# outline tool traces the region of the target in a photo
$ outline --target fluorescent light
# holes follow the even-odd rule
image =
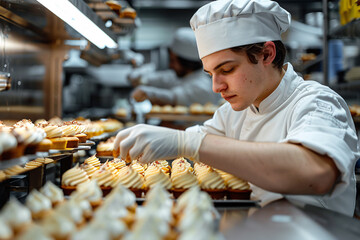
[[[69,25],[77,31],[83,36],[99,48],[102,49],[106,47],[111,48],[117,48],[117,43],[111,38],[93,22],[71,3],[67,0],[36,0]]]

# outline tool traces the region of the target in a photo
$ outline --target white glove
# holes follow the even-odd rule
[[[139,86],[135,88],[136,89],[132,92],[131,97],[133,98],[138,102],[145,101],[143,100],[148,99],[154,104],[164,105],[167,104],[174,105],[175,101],[175,96],[173,92],[169,90],[148,86]]]
[[[121,131],[117,134],[114,145],[114,152],[118,152],[120,148],[120,158],[125,159],[129,155],[132,160],[141,156],[140,161],[143,163],[147,163],[158,160],[165,160],[174,159],[180,157],[185,157],[193,161],[198,161],[199,157],[198,152],[204,137],[205,137],[206,133],[187,132],[163,127],[153,126],[144,124],[140,124]]]

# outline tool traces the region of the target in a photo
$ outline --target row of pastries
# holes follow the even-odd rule
[[[115,131],[123,128],[123,124],[115,119],[109,119],[102,121],[79,120],[65,121],[58,118],[54,118],[47,121],[42,119],[35,121],[34,123],[28,119],[21,120],[10,126],[0,122],[0,160],[6,160],[19,157],[25,154],[33,154],[36,152],[42,152],[47,151],[50,149],[56,149],[77,148],[79,143],[87,142],[86,140],[103,133]]]
[[[66,199],[62,190],[49,181],[39,190],[32,190],[26,199],[24,205],[15,198],[11,198],[0,211],[0,239],[6,240],[11,239],[25,240],[32,239],[53,239],[57,240],[64,239],[76,240],[81,239],[100,239],[104,240],[123,239],[127,240],[144,239],[170,239],[224,239],[217,229],[217,214],[210,197],[196,186],[189,189],[175,202],[161,185],[156,185],[149,190],[144,202],[141,206],[137,204],[135,194],[120,184],[104,198],[101,190],[95,181],[89,181],[79,185],[76,190]]]
[[[231,199],[249,199],[251,192],[249,184],[245,181],[230,174],[213,168],[207,165],[200,163],[195,163],[193,168],[189,161],[183,158],[179,158],[173,161],[171,165],[165,160],[156,161],[150,164],[142,164],[136,160],[127,165],[126,161],[115,158],[102,164],[95,155],[85,159],[83,164],[78,164],[64,173],[62,177],[62,187],[68,195],[75,190],[77,185],[94,179],[105,193],[109,192],[119,184],[121,184],[135,193],[137,197],[141,197],[154,185],[159,184],[172,193],[176,197],[180,196],[185,190],[197,185],[204,191],[208,192],[213,199],[224,199],[225,197]]]

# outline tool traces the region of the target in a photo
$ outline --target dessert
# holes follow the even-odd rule
[[[18,165],[15,165],[11,167],[4,170],[4,172],[7,176],[8,177],[9,177],[21,174],[25,172],[27,170],[22,167]]]
[[[29,170],[34,169],[43,165],[42,163],[35,161],[30,161],[26,163],[24,167],[24,169]]]
[[[0,218],[0,239],[3,240],[8,240],[13,239],[13,236],[14,234],[10,226],[9,227],[9,223],[8,225],[3,218]]]
[[[157,184],[159,184],[166,189],[169,190],[172,188],[172,184],[170,178],[163,172],[162,172],[160,168],[154,164],[151,164],[146,170],[144,174],[145,180],[145,184],[146,188],[150,189],[152,187]]]
[[[142,164],[136,160],[135,160],[133,161],[132,161],[130,165],[131,167],[132,168],[142,175],[143,177],[145,172],[146,167],[147,166]]]
[[[59,126],[51,125],[41,125],[45,127],[43,128],[46,134],[46,138],[48,138],[52,143],[51,149],[65,149],[66,147],[66,139],[62,137],[63,135],[61,128],[57,127]]]
[[[2,149],[1,160],[6,160],[19,157],[23,155],[25,147],[24,145],[18,145],[18,142],[15,136],[12,134],[11,133],[2,131],[1,133],[0,131],[0,149]]]
[[[211,103],[206,103],[203,108],[204,113],[208,115],[213,115],[217,109],[219,107]]]
[[[0,170],[0,182],[1,182],[7,179],[7,176],[4,171]]]
[[[82,169],[77,165],[76,166],[68,170],[63,174],[62,179],[61,187],[63,190],[65,195],[68,195],[72,193],[76,188],[78,184],[89,182],[90,180],[85,171]]]
[[[66,217],[68,219],[75,224],[75,226],[79,228],[83,226],[85,223],[84,210],[81,206],[81,203],[87,202],[80,199],[71,199],[67,201],[66,201],[62,204],[58,205],[55,209],[54,213],[57,217],[57,215],[62,215]],[[88,207],[90,207],[91,208],[88,202]]]
[[[64,194],[62,190],[54,184],[52,182],[48,181],[40,190],[40,192],[50,200],[52,204],[52,207],[55,207],[64,202]]]
[[[36,151],[39,152],[46,152],[51,149],[52,143],[52,141],[48,139],[45,138],[36,145]]]
[[[77,130],[76,126],[72,125],[72,122],[67,122],[62,126],[59,128],[63,131],[63,136],[66,140],[66,148],[74,148],[78,147],[79,141],[79,139],[78,138],[73,135],[75,135]]]
[[[97,155],[94,155],[90,157],[86,159],[85,159],[84,163],[90,164],[97,168],[98,168],[102,165],[101,164],[99,160],[96,156]]]
[[[159,105],[152,105],[152,107],[150,111],[150,113],[161,113],[162,109],[163,108]]]
[[[35,189],[33,189],[27,197],[26,200],[26,206],[30,209],[32,216],[33,220],[38,220],[42,219],[48,215],[50,214],[52,206],[51,201],[44,195]]]
[[[109,162],[115,167],[115,168],[119,170],[120,169],[126,166],[126,165],[125,161],[117,158],[115,158]]]
[[[92,181],[87,181],[82,183],[77,186],[76,191],[75,191],[71,194],[71,198],[72,198],[77,201],[83,200],[87,200],[89,202],[93,209],[95,209],[99,206],[101,205],[103,196],[101,188],[98,185],[95,180],[90,180]]]
[[[26,230],[15,239],[20,240],[30,240],[34,239],[39,240],[52,240],[52,237],[46,233],[45,232],[41,226],[35,224]]]
[[[233,175],[220,170],[217,170],[220,174],[223,179],[224,179],[227,190],[227,198],[230,199],[243,199],[247,200],[250,199],[251,192],[250,186],[247,181],[245,181]]]
[[[180,105],[176,105],[174,108],[174,113],[177,114],[187,114],[189,112],[189,108],[185,106]]]
[[[30,210],[19,202],[16,198],[12,197],[11,197],[9,201],[3,207],[1,212],[1,216],[6,223],[11,227],[15,234],[17,234],[21,232],[26,230],[31,224],[32,223],[32,219]]]
[[[91,180],[96,182],[99,186],[101,189],[103,193],[103,196],[105,196],[111,191],[112,187],[111,187],[114,180],[114,178],[113,174],[109,171],[103,168],[97,170],[92,176]]]
[[[53,159],[49,158],[36,158],[34,161],[44,164],[54,163],[53,162],[55,161]]]
[[[207,192],[213,199],[220,199],[224,198],[226,194],[226,190],[225,183],[220,174],[212,168],[210,166],[200,163],[195,163],[194,167],[196,175],[202,190]]]
[[[162,105],[161,112],[162,113],[167,114],[174,113],[174,107],[170,105],[164,105],[163,107]]]
[[[97,154],[95,155],[100,156],[113,156],[114,143],[112,142],[100,142],[97,146],[96,150]]]
[[[71,233],[75,232],[76,228],[75,224],[67,217],[63,214],[56,214],[54,213],[52,214],[42,221],[41,225],[46,233],[50,236],[57,240],[58,239],[70,239]]]
[[[35,127],[35,125],[29,120],[23,119],[23,120],[16,123],[13,127],[14,134],[20,135],[22,139],[25,146],[25,153],[28,154],[34,154],[36,151],[37,146],[46,136],[46,135],[45,131],[41,128]]]
[[[131,7],[127,7],[121,11],[120,12],[120,18],[128,18],[135,19],[137,15],[136,11],[132,8]]]
[[[126,166],[121,169],[118,172],[112,185],[113,188],[115,188],[120,184],[124,186],[130,190],[139,198],[141,197],[144,187],[144,180],[142,176],[136,171],[132,168],[128,166]]]
[[[92,165],[87,163],[84,163],[79,166],[86,172],[86,173],[90,179],[91,179],[93,175],[98,169]]]
[[[192,104],[191,104],[189,108],[189,112],[192,114],[202,114],[204,113],[204,109],[203,105],[202,105],[199,103],[194,103]]]
[[[176,164],[173,163],[173,170],[171,176],[172,186],[173,184],[172,192],[175,198],[177,198],[184,192],[191,187],[199,184],[197,178],[193,173],[192,169],[189,163],[184,159],[181,160],[174,163]]]

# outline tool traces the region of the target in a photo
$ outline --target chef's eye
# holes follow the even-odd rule
[[[222,73],[226,74],[231,73],[234,69],[235,68],[230,68],[228,69],[222,69]]]

